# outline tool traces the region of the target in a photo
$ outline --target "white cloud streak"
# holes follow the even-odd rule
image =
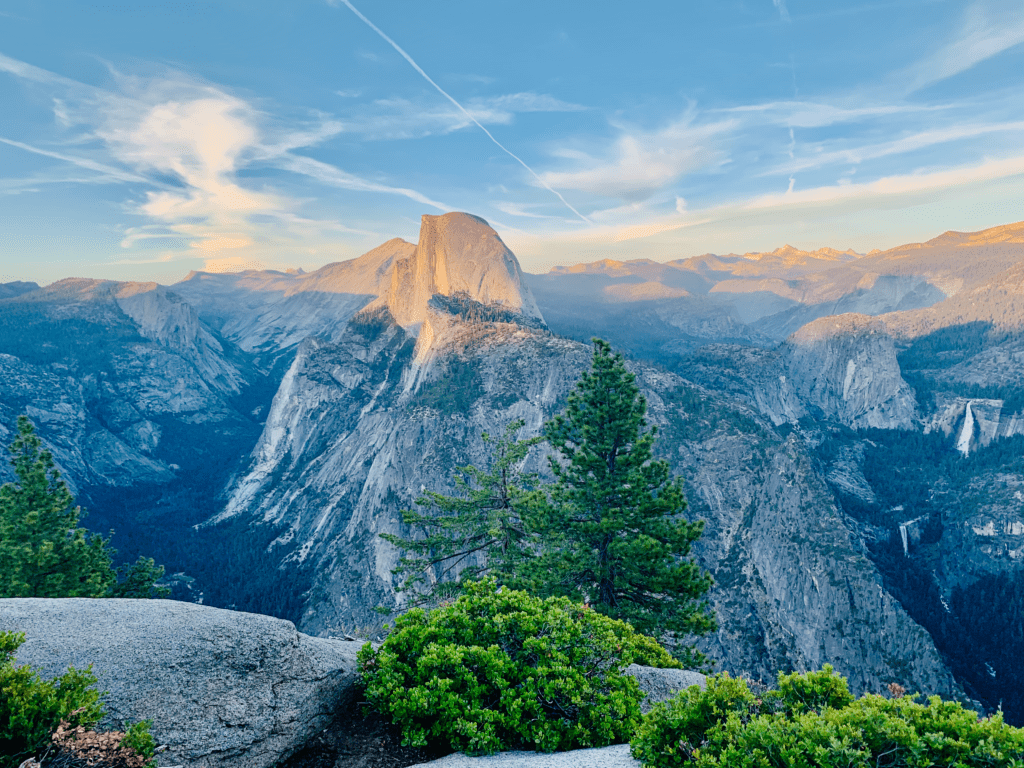
[[[649,132],[634,130],[622,133],[604,159],[597,159],[575,151],[561,151],[560,156],[579,161],[585,168],[567,171],[550,171],[543,174],[544,180],[552,185],[630,201],[646,199],[685,174],[716,165],[726,157],[717,144],[721,136],[740,125],[736,119],[695,126],[691,117],[687,116],[657,131]]]
[[[1024,7],[1019,0],[1007,0],[1001,1],[982,0],[974,2],[966,9],[963,22],[959,27],[959,34],[932,54],[917,62],[899,74],[896,79],[905,85],[907,92],[913,92],[961,73],[992,57],[1024,42]]]
[[[35,154],[59,160],[101,174],[94,179],[99,182],[107,181],[112,182],[146,182],[145,177],[85,158],[35,147],[26,143],[0,137],[1,143]]]
[[[545,94],[517,93],[497,97],[477,98],[466,103],[465,111],[454,108],[448,103],[425,103],[397,97],[379,99],[350,111],[349,115],[337,121],[338,130],[349,136],[357,135],[364,140],[391,140],[420,138],[439,134],[444,135],[479,124],[511,124],[516,113],[539,112],[568,112],[583,111],[585,107],[565,102]]]
[[[401,195],[446,212],[453,210],[452,206],[431,199],[413,190],[374,183],[348,173],[329,164],[304,156],[290,154],[280,159],[279,165],[286,170],[313,178],[323,183],[340,188],[356,191],[378,192]]]
[[[126,211],[143,217],[148,223],[125,230],[121,247],[128,248],[164,241],[174,250],[172,258],[219,258],[220,253],[260,252],[297,251],[309,252],[329,234],[370,234],[332,221],[318,221],[300,216],[295,212],[303,203],[244,177],[241,172],[256,165],[298,174],[336,188],[401,196],[444,211],[452,208],[414,190],[360,178],[337,167],[296,154],[296,150],[311,147],[345,130],[340,122],[322,117],[309,127],[282,126],[244,100],[221,89],[174,72],[144,81],[113,72],[117,87],[110,90],[85,85],[0,54],[0,69],[44,89],[53,99],[55,120],[64,129],[83,128],[73,140],[65,140],[59,150],[0,136],[0,143],[97,174],[84,182],[134,184],[141,187],[125,205]],[[27,192],[40,176],[16,184],[6,179],[4,192]],[[52,182],[83,181],[65,174],[65,178],[43,179]],[[163,254],[154,263],[167,260]]]
[[[828,103],[808,101],[777,101],[727,108],[718,111],[725,113],[741,114],[748,113],[762,113],[770,123],[795,128],[819,128],[840,124],[860,122],[870,118],[892,117],[923,112],[930,112],[949,108],[942,106],[907,104],[874,104],[866,106],[848,107]]]
[[[780,18],[783,22],[790,23],[791,19],[785,0],[773,0],[773,3],[779,14]]]
[[[333,4],[340,2],[350,9],[353,13],[383,39],[411,65],[421,76],[487,135],[492,142],[521,165],[544,187],[559,198],[564,205],[582,220],[590,223],[588,219],[575,208],[556,190],[547,183],[528,165],[519,157],[504,146],[464,107],[436,83],[404,50],[363,14],[348,0],[329,0]]]
[[[1024,135],[1024,121],[974,125],[958,125],[941,129],[922,131],[892,141],[852,148],[820,152],[801,157],[760,174],[764,176],[795,173],[800,171],[817,169],[839,164],[859,164],[866,161],[907,153],[945,143],[1003,132],[1007,133],[1018,132]]]

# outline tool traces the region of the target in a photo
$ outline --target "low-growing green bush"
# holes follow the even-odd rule
[[[155,742],[150,732],[152,721],[146,720],[130,726],[124,733],[98,734],[91,730],[105,714],[100,692],[95,689],[97,679],[89,667],[84,670],[70,669],[53,680],[42,679],[30,666],[14,666],[14,654],[26,639],[23,633],[0,631],[0,768],[17,768],[25,759],[45,754],[44,766],[68,754],[73,755],[78,747],[92,750],[92,757],[84,761],[92,765],[102,765],[91,758],[101,759],[108,752],[119,759],[121,763],[155,768]]]
[[[99,692],[92,687],[97,681],[90,668],[83,670],[70,669],[54,680],[44,680],[28,666],[14,666],[14,654],[25,639],[24,634],[0,631],[0,768],[16,768],[24,759],[36,755],[49,744],[51,735],[63,720],[74,726],[92,727],[104,714]]]
[[[464,594],[452,603],[432,611],[414,609],[397,618],[393,629],[378,651],[365,644],[358,657],[369,703],[402,728],[404,746],[446,745],[470,753],[486,753],[515,748],[551,751],[628,741],[640,719],[641,690],[634,679],[621,673],[630,663],[677,668],[679,664],[652,639],[636,633],[628,624],[608,618],[565,598],[538,599],[518,591],[496,588],[494,580],[466,584]]]
[[[814,768],[929,768],[933,766],[956,768],[1024,768],[1024,730],[1005,725],[1000,714],[986,719],[956,703],[932,697],[924,704],[911,697],[888,699],[871,693],[854,701],[844,679],[827,666],[817,673],[779,675],[779,689],[759,695],[751,692],[745,681],[722,675],[709,678],[706,690],[693,687],[655,708],[645,716],[632,742],[632,754],[647,768],[668,768],[692,764],[698,768],[773,768],[783,766]]]

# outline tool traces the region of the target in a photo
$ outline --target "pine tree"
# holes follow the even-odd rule
[[[684,638],[705,633],[716,627],[714,617],[703,598],[713,581],[688,555],[692,544],[702,533],[703,521],[689,522],[680,517],[686,508],[681,479],[671,477],[667,462],[652,459],[657,428],[646,421],[646,401],[619,354],[612,353],[609,343],[595,338],[591,370],[584,373],[568,400],[566,412],[545,424],[544,435],[559,456],[550,459],[555,483],[546,487],[547,498],[530,517],[541,542],[541,556],[529,565],[534,592],[581,599],[603,614],[630,622],[636,629],[674,644],[677,657],[694,665],[705,660]]]
[[[0,485],[0,597],[105,597],[114,592],[120,596],[163,596],[167,590],[154,589],[154,581],[162,576],[163,568],[144,558],[129,568],[120,570],[125,586],[118,584],[117,573],[112,567],[112,550],[107,539],[77,526],[82,513],[56,467],[52,454],[44,448],[30,420],[25,415],[18,418],[18,436],[10,447],[17,482]]]
[[[451,496],[428,490],[415,502],[422,511],[402,510],[403,521],[424,537],[404,538],[387,533],[380,536],[406,552],[393,573],[403,580],[398,590],[419,589],[424,598],[412,601],[417,604],[435,601],[457,592],[461,583],[488,575],[495,577],[501,585],[515,586],[524,562],[532,557],[536,546],[526,527],[525,515],[530,505],[531,490],[537,479],[521,471],[529,449],[543,440],[539,437],[521,440],[516,438],[526,422],[518,420],[507,425],[499,438],[483,433],[483,441],[490,449],[488,465],[482,469],[471,465],[456,468],[454,479],[456,494]]]

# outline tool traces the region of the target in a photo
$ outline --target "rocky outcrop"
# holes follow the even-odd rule
[[[395,261],[387,294],[381,298],[381,303],[388,308],[398,324],[407,329],[415,329],[427,319],[428,302],[435,296],[463,296],[484,306],[497,307],[537,320],[543,319],[530,290],[526,285],[517,259],[484,219],[465,213],[450,213],[439,216],[423,215],[417,249],[407,258]]]
[[[622,744],[602,748],[584,749],[550,754],[521,751],[504,752],[488,756],[473,757],[458,753],[433,761],[412,766],[411,768],[639,768],[640,762],[631,757],[629,744]]]
[[[913,390],[902,377],[895,346],[883,323],[875,319],[858,315],[844,315],[818,320],[805,326],[773,351],[730,345],[711,345],[700,350],[693,358],[694,374],[697,380],[713,388],[724,390],[749,403],[775,424],[794,423],[805,417],[834,422],[853,428],[914,429],[917,425],[918,409]]]
[[[902,378],[894,344],[883,323],[863,315],[844,315],[819,320],[805,326],[789,338],[784,346],[785,370],[794,389],[809,408],[818,410],[824,417],[854,428],[910,429],[914,427],[917,407],[912,390]]]
[[[336,709],[348,700],[355,677],[358,643],[310,637],[297,632],[289,621],[165,600],[69,599],[0,599],[0,629],[26,633],[27,640],[16,653],[17,662],[39,668],[44,677],[60,676],[69,665],[81,670],[91,663],[107,707],[106,725],[120,728],[143,719],[152,719],[154,739],[170,748],[160,756],[161,764],[206,768],[269,768],[301,747],[330,722]]]
[[[681,691],[693,686],[706,688],[706,678],[703,674],[689,670],[656,668],[633,664],[624,669],[624,673],[636,679],[644,696],[641,706],[642,712],[646,714],[658,703],[664,702],[672,698]]]

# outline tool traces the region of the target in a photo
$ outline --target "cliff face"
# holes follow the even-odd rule
[[[913,689],[948,692],[956,688],[928,635],[906,613],[904,570],[941,596],[983,574],[1017,571],[1024,562],[1020,507],[1024,469],[999,453],[1002,440],[1024,432],[1014,387],[1021,382],[1020,337],[1011,325],[1020,304],[1019,231],[988,244],[955,233],[926,244],[863,257],[832,251],[709,256],[672,264],[610,262],[525,277],[513,255],[484,221],[466,213],[425,218],[417,245],[394,239],[357,259],[303,273],[194,274],[174,287],[74,280],[41,289],[21,286],[0,300],[0,441],[9,442],[17,413],[29,412],[76,488],[96,500],[90,527],[127,527],[149,537],[145,554],[176,556],[192,547],[197,577],[225,580],[221,605],[249,599],[239,585],[259,569],[259,586],[301,594],[301,605],[278,603],[308,631],[327,633],[377,620],[372,608],[396,600],[390,572],[399,555],[378,533],[407,533],[399,515],[424,488],[450,492],[452,467],[486,459],[481,436],[521,417],[532,435],[559,409],[590,358],[589,346],[550,333],[605,336],[634,357],[663,365],[632,364],[660,431],[658,449],[686,481],[692,514],[708,521],[696,555],[719,579],[711,597],[723,628],[704,645],[725,670],[769,678],[779,668],[807,669],[830,661],[864,691],[895,681]],[[938,478],[919,482],[916,458],[927,451]],[[872,313],[894,310],[882,317],[833,314],[843,308]],[[528,469],[545,472],[545,456],[530,456]],[[929,603],[919,621],[945,609]]]
[[[784,364],[793,387],[806,405],[821,412],[826,418],[854,428],[910,429],[914,426],[917,407],[913,392],[903,379],[892,339],[881,322],[862,315],[843,315],[838,317],[821,319],[807,325],[788,339],[783,350]]]
[[[247,384],[242,370],[198,318],[194,309],[162,286],[87,280],[66,280],[5,302],[2,312],[13,321],[5,325],[0,341],[9,354],[1,354],[0,435],[7,437],[19,412],[32,417],[73,487],[161,484],[173,481],[179,468],[162,448],[165,434],[206,428],[234,432],[245,429],[244,420],[228,401]],[[0,476],[7,479],[10,470],[4,461]]]
[[[882,691],[887,682],[911,678],[921,690],[953,691],[957,688],[927,632],[911,620],[898,601],[883,588],[881,577],[868,557],[863,542],[839,509],[799,437],[752,442],[747,435],[716,438],[711,444],[687,446],[692,453],[684,471],[694,492],[689,496],[697,510],[708,517],[710,534],[701,544],[702,559],[717,577],[712,599],[721,622],[718,633],[701,644],[729,670],[740,670],[771,684],[778,669],[810,670],[829,662],[848,679],[856,691]],[[699,460],[697,451],[713,449],[715,458]]]
[[[483,305],[494,306],[538,320],[543,319],[530,290],[525,286],[518,260],[483,219],[462,212],[438,216],[423,215],[418,246],[411,255],[395,262],[387,292],[380,303],[387,306],[398,324],[406,328],[416,328],[426,320],[428,302],[435,296],[465,296]]]
[[[747,347],[716,345],[705,347],[689,360],[688,368],[698,380],[714,388],[730,392],[752,405],[775,424],[795,423],[804,418],[830,421],[852,428],[913,429],[917,424],[918,408],[914,392],[903,378],[893,341],[880,321],[860,315],[843,315],[811,322],[774,350],[760,350]]]
[[[325,634],[376,621],[372,608],[397,601],[391,574],[400,553],[377,534],[409,534],[400,517],[424,488],[452,492],[452,467],[486,460],[482,432],[497,433],[512,419],[525,420],[524,434],[533,436],[560,407],[591,357],[589,346],[550,335],[531,308],[529,293],[517,287],[518,268],[486,233],[461,240],[482,243],[491,257],[475,259],[460,273],[433,243],[435,223],[427,217],[417,252],[396,265],[391,291],[355,316],[338,339],[304,341],[283,381],[250,464],[233,485],[226,505],[209,525],[241,521],[275,534],[271,547],[285,572],[310,574],[300,625],[307,632]],[[882,588],[881,580],[799,440],[784,438],[750,409],[694,386],[676,375],[637,364],[638,380],[649,402],[651,419],[661,427],[659,449],[686,480],[693,513],[709,521],[698,555],[720,579],[711,598],[722,619],[722,631],[704,645],[725,669],[770,679],[777,669],[810,669],[828,661],[850,677],[856,690],[877,690],[894,680],[921,690],[952,692],[956,686],[927,635]],[[425,273],[427,286],[451,291],[427,295],[421,284],[400,277]],[[543,453],[530,455],[527,469],[546,473]],[[482,224],[449,219],[472,230]]]

